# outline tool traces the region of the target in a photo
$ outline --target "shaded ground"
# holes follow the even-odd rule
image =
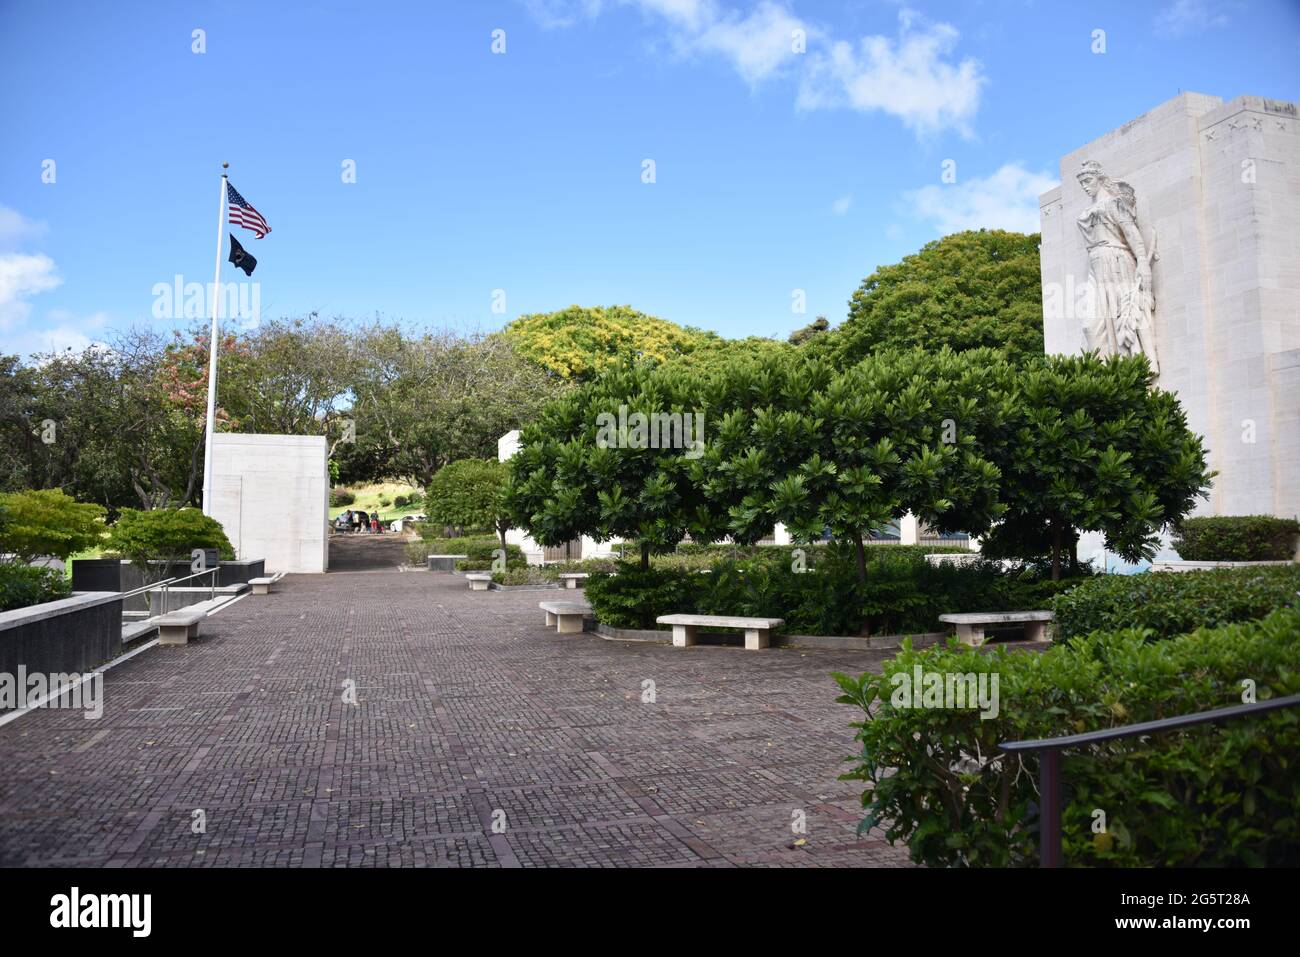
[[[612,642],[590,635],[558,635],[546,628],[536,602],[555,592],[470,593],[462,579],[444,574],[394,571],[396,538],[344,542],[333,567],[388,569],[287,577],[276,595],[243,599],[206,621],[202,639],[183,648],[152,648],[107,672],[104,717],[92,721],[73,711],[36,711],[0,729],[0,865],[140,865],[149,866],[351,865],[535,866],[546,865],[903,865],[906,855],[873,835],[857,840],[857,787],[837,780],[840,758],[852,750],[851,710],[833,702],[837,690],[827,673],[874,668],[879,654],[702,647],[687,649]],[[806,814],[807,834],[791,833],[794,813]],[[655,703],[641,702],[645,681],[654,681]],[[342,688],[355,682],[357,704],[345,703]]]

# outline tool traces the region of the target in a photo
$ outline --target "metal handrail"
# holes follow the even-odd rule
[[[1060,758],[1064,750],[1117,739],[1158,733],[1201,724],[1216,723],[1247,715],[1300,705],[1300,694],[1095,731],[1052,738],[1002,743],[998,748],[1010,754],[1041,752],[1039,776],[1040,782],[1040,867],[1049,868],[1061,867],[1063,858],[1061,825],[1062,801]]]
[[[130,591],[122,593],[122,599],[124,600],[156,589],[163,585],[173,583],[176,579],[171,578],[139,587]]]

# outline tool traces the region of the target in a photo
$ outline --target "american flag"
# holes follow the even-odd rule
[[[247,202],[237,190],[227,181],[229,212],[229,220],[231,224],[239,225],[254,232],[259,240],[272,230],[259,212]]]

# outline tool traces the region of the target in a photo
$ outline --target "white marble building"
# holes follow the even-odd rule
[[[1160,368],[1158,386],[1178,393],[1192,428],[1206,438],[1211,468],[1220,473],[1197,514],[1226,515],[1269,514],[1290,518],[1300,513],[1300,106],[1246,95],[1227,102],[1204,94],[1184,93],[1061,158],[1061,185],[1040,196],[1045,345],[1050,354],[1082,351],[1090,255],[1078,219],[1094,205],[1076,175],[1089,163],[1097,163],[1118,187],[1129,183],[1136,200],[1136,222],[1147,249],[1156,246],[1151,272],[1155,308],[1150,321]],[[1092,557],[1097,543],[1081,543],[1081,556]]]

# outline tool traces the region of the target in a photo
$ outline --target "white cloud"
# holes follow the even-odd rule
[[[904,8],[899,15],[899,34],[896,40],[879,34],[862,38],[856,46],[841,40],[830,45],[828,52],[811,55],[798,98],[800,109],[846,107],[865,112],[880,111],[897,117],[918,135],[928,135],[950,127],[969,137],[971,123],[979,107],[981,91],[987,80],[978,61],[968,57],[958,62],[951,57],[960,33],[947,23],[922,24],[914,12]]]
[[[800,81],[796,104],[802,110],[846,108],[895,116],[920,136],[952,127],[968,137],[986,79],[978,61],[969,57],[958,60],[952,55],[960,34],[948,23],[926,23],[918,13],[906,7],[899,11],[899,30],[897,38],[874,35],[861,38],[856,44],[843,40],[835,41],[822,29],[800,18],[780,0],[762,0],[748,12],[724,6],[719,0],[618,0],[664,22],[672,48],[682,55],[719,55],[751,86],[775,76],[798,72]],[[604,7],[600,0],[524,0],[525,6],[544,27],[565,26],[597,16]],[[796,52],[796,33],[801,34],[804,52]]]
[[[1175,0],[1161,9],[1154,20],[1158,30],[1167,34],[1180,35],[1201,32],[1209,29],[1225,26],[1228,22],[1228,18],[1222,6],[1210,0]]]
[[[30,313],[31,307],[26,298],[56,288],[63,280],[57,275],[54,260],[43,254],[0,253],[0,329],[6,329],[25,320]]]
[[[0,205],[0,248],[12,248],[30,239],[36,238],[44,234],[46,227],[44,223],[26,218],[20,213],[8,207]]]
[[[591,19],[598,15],[602,6],[602,0],[522,0],[526,9],[539,24],[548,29],[569,27],[581,20]]]
[[[847,194],[836,199],[832,204],[831,208],[833,213],[838,216],[842,216],[847,213],[852,203],[853,199],[852,194]]]
[[[1020,161],[1004,164],[988,177],[967,179],[951,185],[930,185],[904,194],[904,201],[915,216],[931,223],[940,235],[966,230],[994,228],[1033,233],[1039,230],[1039,195],[1057,185],[1056,178],[1045,172],[1029,172]]]

